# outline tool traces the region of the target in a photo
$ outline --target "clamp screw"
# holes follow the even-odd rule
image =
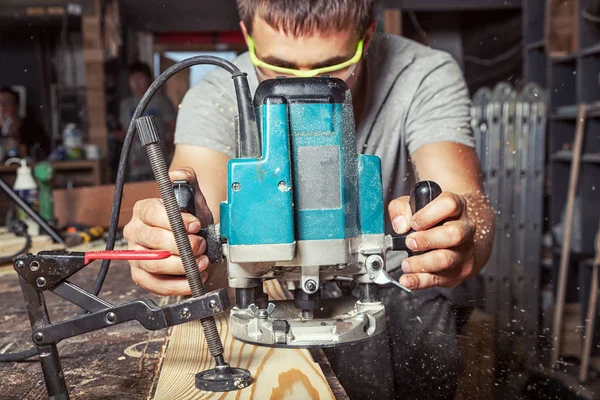
[[[45,278],[43,277],[39,277],[36,279],[36,283],[39,288],[44,287],[46,284],[47,283]]]
[[[304,286],[307,291],[312,292],[316,290],[317,286],[316,282],[314,280],[310,279],[306,281]]]
[[[34,339],[36,342],[40,342],[44,340],[44,336],[41,332],[37,332],[36,334],[35,332]]]
[[[33,272],[35,272],[39,270],[40,266],[39,262],[37,261],[32,261],[30,264],[30,270]]]
[[[17,260],[15,264],[15,268],[19,270],[23,269],[25,266],[25,264],[23,260]]]
[[[116,314],[114,312],[110,312],[106,314],[106,322],[111,324],[115,322],[116,320]]]
[[[217,304],[216,299],[215,301],[214,299],[209,301],[209,309],[214,310],[217,308]]]
[[[191,313],[189,309],[188,308],[184,308],[180,311],[179,316],[179,318],[183,320],[187,319],[191,317]]]

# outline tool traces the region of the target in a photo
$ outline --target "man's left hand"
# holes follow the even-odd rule
[[[448,192],[443,192],[440,196],[412,216],[408,195],[394,200],[388,205],[388,211],[395,231],[399,234],[407,233],[411,227],[415,231],[408,236],[406,240],[407,247],[414,252],[426,252],[405,259],[400,266],[405,274],[400,277],[400,283],[411,289],[422,289],[437,286],[449,288],[456,287],[474,274],[475,256],[474,237],[476,226],[467,214],[467,199],[463,196]]]

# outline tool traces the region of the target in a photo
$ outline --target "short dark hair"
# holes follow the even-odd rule
[[[2,93],[6,93],[12,95],[17,106],[20,104],[20,96],[16,91],[11,88],[7,86],[4,86],[0,88],[0,94]]]
[[[128,66],[128,73],[130,74],[137,73],[141,73],[145,75],[150,79],[152,79],[153,78],[152,73],[150,68],[147,64],[140,61],[135,61]]]
[[[373,11],[375,0],[237,0],[237,5],[240,17],[247,29],[248,33],[252,33],[252,24],[255,16],[258,15],[274,28],[283,30],[287,35],[300,36],[317,32],[326,32],[354,27],[361,37],[373,20]]]

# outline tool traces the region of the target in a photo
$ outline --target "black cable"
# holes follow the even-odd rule
[[[35,347],[28,350],[16,353],[14,353],[0,354],[0,362],[15,362],[24,361],[24,360],[32,357],[38,355],[37,347],[36,349]]]
[[[123,144],[121,152],[115,186],[115,191],[107,240],[106,250],[113,250],[114,248],[124,186],[124,182],[130,150],[132,145],[136,130],[135,125],[135,121],[142,116],[145,109],[154,95],[166,81],[174,75],[182,70],[198,64],[206,64],[215,65],[224,69],[231,73],[234,79],[239,76],[243,76],[245,79],[246,74],[241,72],[235,65],[228,61],[214,56],[196,56],[182,61],[175,64],[169,68],[156,78],[147,90],[136,108],[129,125]],[[110,260],[103,260],[96,280],[93,287],[93,294],[98,295],[104,282],[110,266]],[[249,107],[237,108],[240,115],[240,126],[244,123],[248,124],[255,119],[253,110]],[[246,97],[250,97],[249,89],[245,96],[237,92],[239,104],[241,98]],[[243,99],[245,106],[251,106],[252,102],[246,99]]]
[[[116,179],[110,223],[107,238],[106,250],[114,250],[123,192],[125,176],[127,169],[128,158],[136,131],[135,121],[142,116],[151,99],[164,83],[174,75],[182,70],[198,64],[208,64],[220,67],[229,72],[234,80],[240,125],[240,129],[250,135],[257,135],[257,130],[254,111],[252,107],[252,100],[245,73],[241,72],[233,63],[215,56],[196,56],[174,64],[153,81],[138,104],[131,119],[122,147]],[[94,295],[98,295],[101,290],[110,266],[110,260],[103,260],[92,290]],[[0,362],[8,362],[21,361],[27,358],[37,355],[37,348],[32,349],[18,353],[0,355]]]
[[[30,235],[26,233],[25,238],[25,242],[22,248],[18,251],[12,255],[0,258],[0,264],[12,263],[13,258],[19,255],[24,253],[28,250],[31,245],[32,240]]]

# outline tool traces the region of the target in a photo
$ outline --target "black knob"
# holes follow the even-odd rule
[[[209,225],[202,228],[197,234],[206,240],[206,248],[205,253],[211,263],[222,261],[222,249],[220,233],[216,225]],[[189,213],[196,216],[195,190],[194,187],[184,180],[178,180],[173,182],[173,187],[175,195],[180,211]]]
[[[412,189],[410,195],[410,204],[413,215],[424,207],[440,195],[442,191],[439,185],[432,181],[419,181]],[[415,231],[412,229],[405,234],[397,235],[392,235],[392,246],[391,250],[402,251],[406,251],[412,255],[412,253],[406,246],[406,237]]]

